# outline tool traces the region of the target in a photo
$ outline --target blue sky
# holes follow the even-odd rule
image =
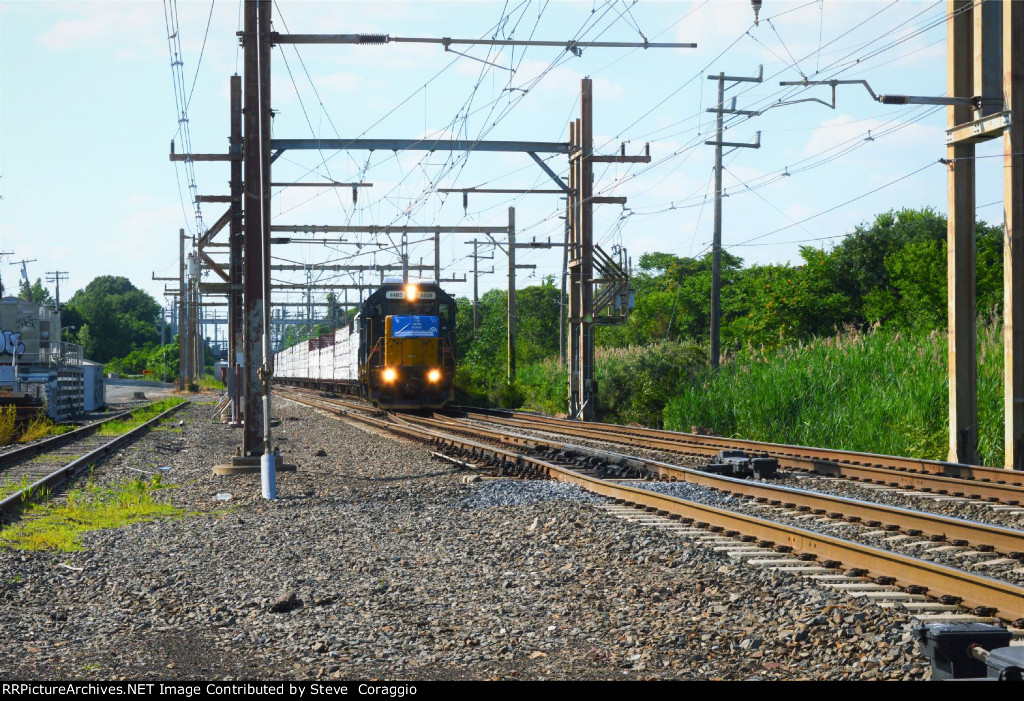
[[[763,64],[765,81],[730,88],[739,109],[760,110],[783,100],[831,97],[827,88],[780,89],[779,80],[866,79],[878,93],[940,95],[945,93],[945,2],[765,1],[756,27],[749,2],[583,1],[573,2],[297,2],[277,0],[274,29],[296,33],[382,33],[406,37],[509,38],[698,42],[698,49],[586,49],[580,58],[557,48],[455,47],[469,56],[447,53],[437,45],[275,47],[272,90],[275,137],[473,138],[565,141],[569,119],[579,116],[578,85],[584,75],[594,79],[594,135],[598,151],[637,153],[649,142],[653,163],[596,166],[596,194],[629,196],[628,204],[595,206],[595,238],[604,248],[624,244],[635,262],[647,250],[697,256],[709,248],[712,229],[712,139],[716,84],[707,74],[754,75]],[[32,280],[54,270],[70,271],[62,299],[100,275],[124,275],[163,302],[163,285],[150,277],[177,275],[178,228],[197,232],[185,168],[167,160],[171,138],[181,146],[165,12],[176,8],[193,152],[223,152],[228,144],[228,76],[241,69],[239,0],[67,2],[2,1],[0,18],[0,250],[13,252],[0,271],[7,286],[20,274],[8,261],[35,258],[27,270]],[[761,149],[737,149],[726,156],[723,245],[749,262],[797,262],[801,243],[827,247],[878,212],[904,206],[946,209],[945,108],[880,106],[859,86],[841,86],[835,110],[813,101],[772,107],[758,117],[734,119],[725,139],[749,143],[760,129]],[[503,225],[513,204],[520,238],[561,239],[563,205],[556,195],[471,195],[465,211],[460,195],[438,195],[435,187],[551,188],[549,179],[525,154],[475,154],[299,151],[286,153],[274,166],[274,181],[325,179],[372,182],[353,207],[350,190],[299,188],[274,191],[274,224]],[[1001,140],[978,148],[978,216],[993,223],[1002,217]],[[274,247],[275,262],[395,262],[389,250],[352,257],[355,247],[321,245]],[[472,271],[470,235],[448,235],[441,240],[444,275],[460,277]],[[554,249],[519,253],[519,262],[537,264],[536,273],[520,272],[521,287],[561,271],[561,251]],[[227,163],[198,163],[194,177],[200,194],[227,194]],[[481,289],[505,286],[504,259],[499,252]],[[412,262],[432,263],[432,246],[419,242],[409,251]],[[226,205],[203,205],[203,221],[210,226]],[[321,282],[350,282],[348,277],[324,272]],[[548,163],[563,176],[568,164],[559,156]],[[472,292],[468,283],[447,285],[457,295]],[[303,274],[274,273],[277,280],[306,280]]]

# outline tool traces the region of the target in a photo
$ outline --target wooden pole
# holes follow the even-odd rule
[[[958,143],[947,147],[948,171],[947,279],[948,287],[949,461],[977,463],[977,391],[975,254],[975,145]],[[973,13],[969,10],[972,0],[947,0],[947,94],[957,96],[973,94]],[[951,128],[972,120],[972,111],[969,105],[947,106],[947,125]]]
[[[179,289],[177,298],[178,306],[178,329],[179,351],[179,371],[178,390],[185,390],[187,372],[187,341],[186,300],[187,296],[185,282],[185,236],[184,229],[179,229]]]
[[[714,224],[712,248],[712,270],[710,316],[710,344],[709,361],[711,369],[719,367],[720,349],[721,290],[721,245],[722,223],[722,154],[724,95],[725,74],[720,72],[718,79],[715,158],[714,173],[715,198],[714,207]]]
[[[580,396],[579,419],[586,421],[593,420],[596,400],[596,388],[594,362],[594,339],[593,334],[594,320],[593,297],[593,183],[592,90],[592,80],[584,77],[581,81],[580,160],[579,202],[580,206],[580,295],[581,299],[580,340]]]
[[[1005,468],[1018,470],[1024,468],[1024,362],[1024,351],[1016,353],[1017,348],[1024,349],[1024,325],[1017,317],[1016,307],[1024,304],[1024,153],[1024,44],[1024,3],[1004,0],[1002,29],[1003,49],[1003,86],[1005,106],[1012,114],[1011,125],[1004,133],[1004,215],[1005,219],[1004,248],[1004,351]]]
[[[507,340],[507,383],[511,385],[516,381],[516,357],[517,323],[516,300],[515,213],[514,207],[509,207],[508,212],[508,285]]]

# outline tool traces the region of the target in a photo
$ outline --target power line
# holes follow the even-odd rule
[[[907,174],[886,183],[869,191],[810,216],[790,224],[756,236],[736,244],[732,244],[729,248],[741,247],[753,245],[777,245],[776,243],[768,244],[752,244],[752,242],[765,238],[774,234],[802,224],[834,211],[905,180],[939,163],[939,161],[933,161]]]

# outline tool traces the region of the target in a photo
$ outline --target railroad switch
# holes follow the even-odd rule
[[[931,662],[933,680],[970,679],[982,680],[1021,681],[1024,677],[1024,647],[1010,647],[1011,634],[1005,627],[979,623],[961,624],[926,624],[914,629],[922,652]]]

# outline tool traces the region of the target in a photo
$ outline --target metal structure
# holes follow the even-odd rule
[[[595,197],[593,193],[593,164],[599,162],[650,162],[649,148],[643,156],[628,156],[624,153],[608,156],[598,156],[593,153],[592,118],[592,80],[584,77],[581,81],[581,107],[580,118],[570,123],[570,163],[567,210],[568,216],[568,268],[569,274],[567,323],[568,327],[568,415],[579,420],[591,420],[594,415],[597,390],[594,368],[594,327],[599,324],[619,323],[625,316],[598,316],[612,307],[613,297],[608,297],[595,304],[595,282],[628,287],[628,274],[593,242],[593,205],[604,203],[625,203],[625,198]],[[595,278],[595,255],[601,270],[601,278]]]
[[[763,66],[759,66],[758,75],[754,77],[727,76],[723,73],[706,76],[710,80],[718,80],[717,106],[706,111],[716,113],[716,138],[712,141],[705,141],[705,145],[715,145],[714,180],[715,184],[714,227],[712,250],[712,275],[710,317],[710,367],[717,368],[720,361],[721,286],[722,194],[722,167],[723,147],[738,148],[760,148],[760,131],[757,132],[757,137],[754,144],[723,141],[723,114],[753,115],[757,113],[735,109],[735,97],[731,108],[725,108],[725,82],[737,83],[744,82],[761,83],[763,78]]]
[[[196,284],[198,292],[227,294],[230,360],[244,367],[244,456],[258,455],[268,447],[269,382],[271,375],[267,330],[270,323],[271,290],[293,288],[270,284],[270,246],[274,243],[300,242],[288,237],[270,238],[271,230],[383,233],[385,227],[270,227],[270,188],[300,186],[352,187],[354,201],[360,187],[370,187],[371,183],[271,183],[271,164],[287,150],[351,150],[525,152],[550,176],[561,192],[568,195],[567,211],[576,210],[575,253],[567,258],[567,268],[575,271],[576,337],[568,344],[577,350],[569,380],[571,406],[577,406],[573,414],[586,419],[593,411],[593,360],[594,284],[618,284],[627,279],[625,270],[602,251],[597,253],[602,278],[594,279],[594,252],[590,216],[593,203],[625,203],[625,198],[594,198],[592,194],[592,162],[649,162],[650,157],[595,157],[590,140],[590,80],[584,79],[586,99],[585,116],[576,125],[588,138],[565,142],[491,141],[416,139],[271,139],[270,56],[274,44],[337,44],[436,43],[453,52],[452,45],[561,46],[577,55],[587,48],[694,48],[696,43],[606,42],[391,37],[387,35],[295,35],[272,32],[270,0],[251,0],[244,4],[244,30],[238,33],[244,56],[244,91],[240,77],[231,77],[231,133],[228,153],[176,154],[172,141],[170,160],[192,162],[227,162],[231,163],[230,195],[196,195],[195,202],[226,202],[230,208],[196,241],[197,260],[224,282]],[[579,188],[575,193],[538,155],[542,153],[567,154],[577,172]],[[205,249],[226,245],[213,243],[214,236],[227,225],[229,232],[229,259],[227,270],[211,258]],[[442,282],[439,239],[442,227],[401,227],[403,238],[413,232],[434,234],[434,277]],[[179,309],[184,310],[187,292],[183,273],[179,279]],[[510,288],[514,285],[514,234],[508,249],[510,260]],[[365,289],[367,285],[318,285],[318,289]],[[403,250],[403,276],[409,269],[407,252]],[[505,233],[479,227],[471,233]],[[197,297],[196,310],[206,305]],[[509,323],[514,329],[514,308]],[[514,368],[514,348],[509,355]],[[568,226],[567,240],[574,231]],[[178,328],[186,328],[182,317]]]
[[[947,0],[947,93],[954,96],[971,95],[967,103],[957,102],[947,108],[948,216],[947,246],[949,343],[949,461],[977,462],[978,419],[977,396],[975,217],[975,143],[1003,136],[1004,149],[1004,386],[1005,468],[1024,470],[1024,350],[1024,325],[1017,322],[1015,309],[1024,298],[1024,153],[1024,4],[1013,2]]]
[[[977,462],[978,430],[975,220],[975,144],[1002,136],[1004,147],[1004,284],[1003,309],[1004,383],[1004,468],[1024,470],[1024,349],[1024,324],[1018,323],[1016,309],[1024,300],[1024,96],[1024,3],[1007,0],[947,0],[947,97],[896,95],[878,95],[865,80],[785,81],[779,85],[829,85],[832,89],[832,103],[814,98],[800,101],[816,101],[834,109],[837,85],[860,84],[881,104],[930,104],[947,106],[947,192],[948,366],[949,388],[949,462]]]

